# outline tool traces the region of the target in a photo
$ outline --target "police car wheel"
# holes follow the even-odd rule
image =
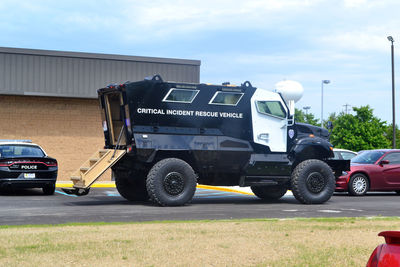
[[[147,192],[145,179],[145,175],[137,173],[137,177],[128,177],[128,174],[126,172],[114,171],[113,169],[113,176],[115,179],[115,183],[117,190],[122,197],[130,201],[145,201],[149,199],[149,196]]]
[[[53,195],[55,191],[55,184],[51,184],[44,186],[42,189],[44,195]]]
[[[280,185],[276,185],[272,186],[251,186],[251,189],[254,194],[259,198],[266,200],[275,200],[279,199],[286,194],[287,190],[288,189],[284,186]]]
[[[297,165],[292,173],[291,182],[291,186],[292,192],[296,199],[300,202],[304,204],[320,204],[325,202],[331,198],[335,189],[335,178],[331,169],[326,163],[320,160],[310,159],[302,162]]]
[[[191,166],[183,160],[175,158],[167,158],[156,163],[151,169],[147,176],[146,185],[150,200],[159,205],[164,206],[179,206],[184,205],[192,200],[196,189],[196,185],[197,181],[196,176]]]

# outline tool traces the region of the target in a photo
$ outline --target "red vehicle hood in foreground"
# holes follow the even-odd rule
[[[382,236],[385,238],[386,244],[382,244],[376,247],[369,259],[368,264],[367,262],[367,267],[391,267],[400,266],[400,231],[385,231],[378,234],[378,236]]]

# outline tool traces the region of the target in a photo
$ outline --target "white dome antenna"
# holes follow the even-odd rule
[[[275,92],[277,92],[281,94],[284,100],[287,104],[291,115],[294,115],[295,110],[295,106],[294,104],[300,100],[303,94],[304,90],[302,85],[298,82],[289,80],[284,80],[286,81],[281,81],[275,84]]]

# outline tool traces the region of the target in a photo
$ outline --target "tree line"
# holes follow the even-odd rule
[[[341,112],[338,114],[332,112],[324,123],[324,127],[327,128],[328,121],[332,122],[333,126],[330,137],[330,142],[337,148],[349,149],[350,150],[355,151],[386,148],[392,148],[392,124],[388,124],[377,117],[373,113],[373,109],[367,105],[368,106],[353,107],[354,115]],[[295,120],[298,122],[308,123],[316,126],[320,126],[319,120],[315,118],[314,114],[310,113],[305,113],[299,109],[295,109]],[[400,133],[396,125],[396,148],[400,148]]]

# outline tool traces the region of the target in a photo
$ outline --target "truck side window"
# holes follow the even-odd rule
[[[275,116],[281,118],[286,118],[286,113],[282,105],[279,101],[257,101],[256,104],[258,112],[269,115]]]
[[[243,95],[243,93],[230,92],[223,92],[219,91],[215,93],[213,97],[210,101],[209,104],[225,105],[229,105],[236,106],[242,97]]]
[[[165,102],[171,102],[188,103],[192,103],[194,99],[197,95],[199,91],[200,90],[181,89],[171,88],[167,94],[162,101]]]

